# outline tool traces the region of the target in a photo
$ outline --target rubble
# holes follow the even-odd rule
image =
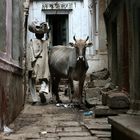
[[[108,79],[110,75],[108,70],[105,68],[99,71],[93,72],[90,77],[91,81],[96,80],[107,80]]]
[[[110,108],[118,109],[129,108],[130,102],[128,96],[121,92],[112,92],[112,93],[108,95],[107,104]]]

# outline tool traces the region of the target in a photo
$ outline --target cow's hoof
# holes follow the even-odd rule
[[[58,100],[57,103],[62,103],[62,101],[60,100]]]
[[[32,102],[31,105],[33,106],[37,106],[41,104],[38,102]]]
[[[39,93],[39,95],[41,103],[44,103],[42,104],[46,103],[46,99],[44,93]]]
[[[95,106],[94,104],[90,104],[86,99],[85,102],[85,106],[88,108],[96,107]]]

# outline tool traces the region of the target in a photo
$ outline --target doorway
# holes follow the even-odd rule
[[[54,15],[46,15],[46,21],[48,21],[51,29],[50,36],[49,34],[50,40],[50,45],[54,46],[57,45],[66,45],[68,42],[68,14],[58,14]]]

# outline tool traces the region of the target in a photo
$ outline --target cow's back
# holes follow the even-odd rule
[[[55,46],[50,49],[49,61],[50,67],[51,72],[58,74],[62,76],[67,77],[69,68],[72,67],[74,67],[76,62],[75,60],[76,56],[75,53],[75,49],[71,47],[67,46],[63,46],[60,45],[56,46]]]

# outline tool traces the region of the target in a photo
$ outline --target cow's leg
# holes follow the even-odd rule
[[[70,90],[69,99],[70,97],[70,102],[74,101],[73,100],[74,91],[74,87],[73,80],[71,79],[69,79],[69,83],[70,87],[69,85]]]
[[[84,80],[86,78],[84,78],[80,80],[79,83],[79,103],[82,104],[83,104],[83,99],[82,101],[83,97],[83,92]]]
[[[58,103],[62,103],[62,101],[60,99],[58,92],[58,90],[60,79],[59,77],[53,77],[52,82],[52,93],[56,96],[56,100]]]

